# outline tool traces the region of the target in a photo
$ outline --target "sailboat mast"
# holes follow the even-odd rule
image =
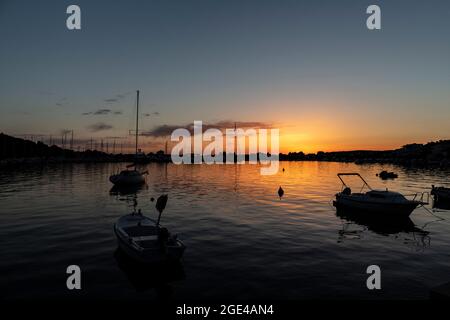
[[[138,153],[138,128],[139,110],[139,90],[137,90],[137,105],[136,110],[137,108],[136,115],[136,134],[135,138],[136,142],[135,151],[136,157]]]

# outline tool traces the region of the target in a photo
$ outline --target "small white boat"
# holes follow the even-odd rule
[[[117,174],[114,174],[109,177],[110,183],[111,181],[114,185],[121,186],[139,185],[145,183],[145,176],[146,172],[140,172],[134,169],[135,170],[124,170]]]
[[[415,200],[419,194],[415,194],[413,200],[408,199],[400,193],[386,190],[372,190],[365,180],[357,173],[339,173],[338,176],[343,184],[343,190],[336,194],[336,199],[332,204],[338,209],[342,209],[362,213],[375,214],[380,216],[383,215],[392,218],[403,218],[407,217],[420,205],[426,204],[426,202]],[[346,185],[341,176],[349,176],[349,175],[359,177],[363,182],[363,186],[360,193],[352,193],[351,189]],[[363,187],[366,187],[370,190],[362,194]]]
[[[159,221],[167,200],[167,196],[161,196],[157,202],[157,208],[160,213],[157,222],[151,219],[142,215],[140,211],[125,215],[119,218],[114,227],[115,233],[118,239],[119,247],[129,256],[139,262],[144,263],[160,263],[170,261],[179,261],[185,250],[185,245],[175,236],[171,235],[167,229],[160,226]],[[160,202],[164,202],[161,209]]]

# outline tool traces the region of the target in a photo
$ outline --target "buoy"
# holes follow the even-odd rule
[[[278,190],[278,194],[280,198],[281,200],[281,198],[284,194],[284,191],[281,187],[281,185]]]
[[[155,197],[151,197],[150,201],[151,199],[151,202],[154,202],[155,199],[153,198]]]
[[[285,172],[285,168],[284,169],[283,167],[282,172]]]

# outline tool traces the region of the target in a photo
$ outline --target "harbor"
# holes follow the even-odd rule
[[[286,319],[328,311],[363,317],[353,305],[387,317],[383,302],[414,313],[420,308],[431,317],[436,308],[421,308],[424,303],[450,299],[450,96],[449,59],[450,1],[356,1],[268,0],[76,1],[0,1],[0,128],[0,304],[13,312],[42,309],[49,313],[61,307],[58,316],[79,311],[85,316],[97,308],[105,319],[108,312],[133,317],[136,310],[151,319],[237,318]]]
[[[9,275],[0,284],[7,294],[2,299],[31,298],[38,295],[47,299],[71,299],[73,294],[61,286],[66,266],[75,262],[84,270],[82,298],[87,299],[187,299],[212,300],[237,295],[241,298],[269,299],[275,290],[281,299],[333,299],[337,297],[352,299],[428,299],[431,289],[444,283],[448,276],[449,261],[447,257],[449,249],[450,211],[432,208],[433,203],[414,210],[405,222],[393,223],[389,220],[365,219],[338,213],[332,205],[332,200],[341,187],[337,174],[341,172],[360,172],[372,188],[395,190],[405,194],[430,191],[432,184],[445,186],[450,172],[443,170],[411,169],[390,165],[305,161],[279,163],[285,170],[274,176],[261,176],[257,165],[181,165],[151,163],[142,167],[150,173],[145,185],[130,191],[114,189],[108,174],[127,163],[62,164],[37,170],[31,168],[18,171],[0,171],[0,197],[2,202],[1,233],[4,271]],[[140,267],[119,250],[113,227],[119,217],[139,209],[149,218],[157,220],[156,200],[163,193],[169,197],[160,222],[186,245],[186,249],[180,264],[158,271],[158,266]],[[383,291],[375,293],[365,288],[366,266],[375,263],[383,267]],[[381,180],[375,174],[383,170],[398,172],[399,177],[394,180]],[[278,193],[280,185],[284,191],[281,199]]]

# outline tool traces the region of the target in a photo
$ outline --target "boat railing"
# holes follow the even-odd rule
[[[420,202],[423,204],[429,204],[430,193],[428,192],[417,192],[413,193],[404,195],[405,197],[409,197],[413,198],[410,200]]]

